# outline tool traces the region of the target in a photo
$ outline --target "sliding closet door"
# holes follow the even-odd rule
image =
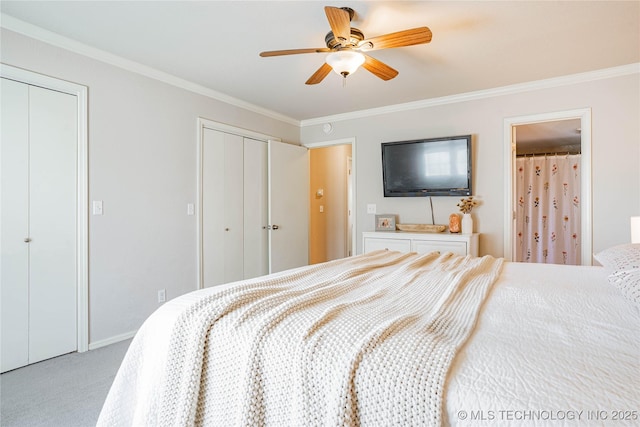
[[[77,350],[76,214],[77,180],[77,97],[63,93],[2,79],[2,293],[2,372],[72,351]]]

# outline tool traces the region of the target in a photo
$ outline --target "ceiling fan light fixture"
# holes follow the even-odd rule
[[[338,51],[329,54],[326,58],[326,63],[331,66],[336,73],[344,77],[353,73],[365,62],[365,57],[361,53],[352,51]]]

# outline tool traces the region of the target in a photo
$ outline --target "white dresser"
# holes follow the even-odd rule
[[[452,234],[447,232],[437,233],[419,233],[397,232],[363,232],[363,252],[365,253],[382,249],[393,250],[405,252],[416,252],[421,254],[433,251],[446,252],[450,252],[461,255],[467,255],[478,256],[478,246],[479,234]]]

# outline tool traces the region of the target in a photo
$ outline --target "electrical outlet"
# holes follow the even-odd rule
[[[166,301],[166,290],[164,289],[160,289],[162,290],[158,290],[157,299],[158,299],[158,303],[162,303]]]
[[[367,204],[367,214],[376,214],[376,204]]]

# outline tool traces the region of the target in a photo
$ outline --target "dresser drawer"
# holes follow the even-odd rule
[[[411,248],[411,240],[407,239],[398,239],[376,238],[364,238],[364,253],[365,253],[377,250],[389,250],[405,252],[410,252]]]
[[[363,253],[384,249],[405,252],[415,252],[421,254],[436,251],[441,253],[450,252],[455,254],[464,256],[469,255],[474,256],[478,256],[478,246],[479,234],[425,233],[393,232],[363,232]]]
[[[413,240],[411,251],[422,254],[434,251],[437,251],[441,253],[450,252],[463,256],[467,255],[467,246],[466,242],[459,242],[439,240]]]

